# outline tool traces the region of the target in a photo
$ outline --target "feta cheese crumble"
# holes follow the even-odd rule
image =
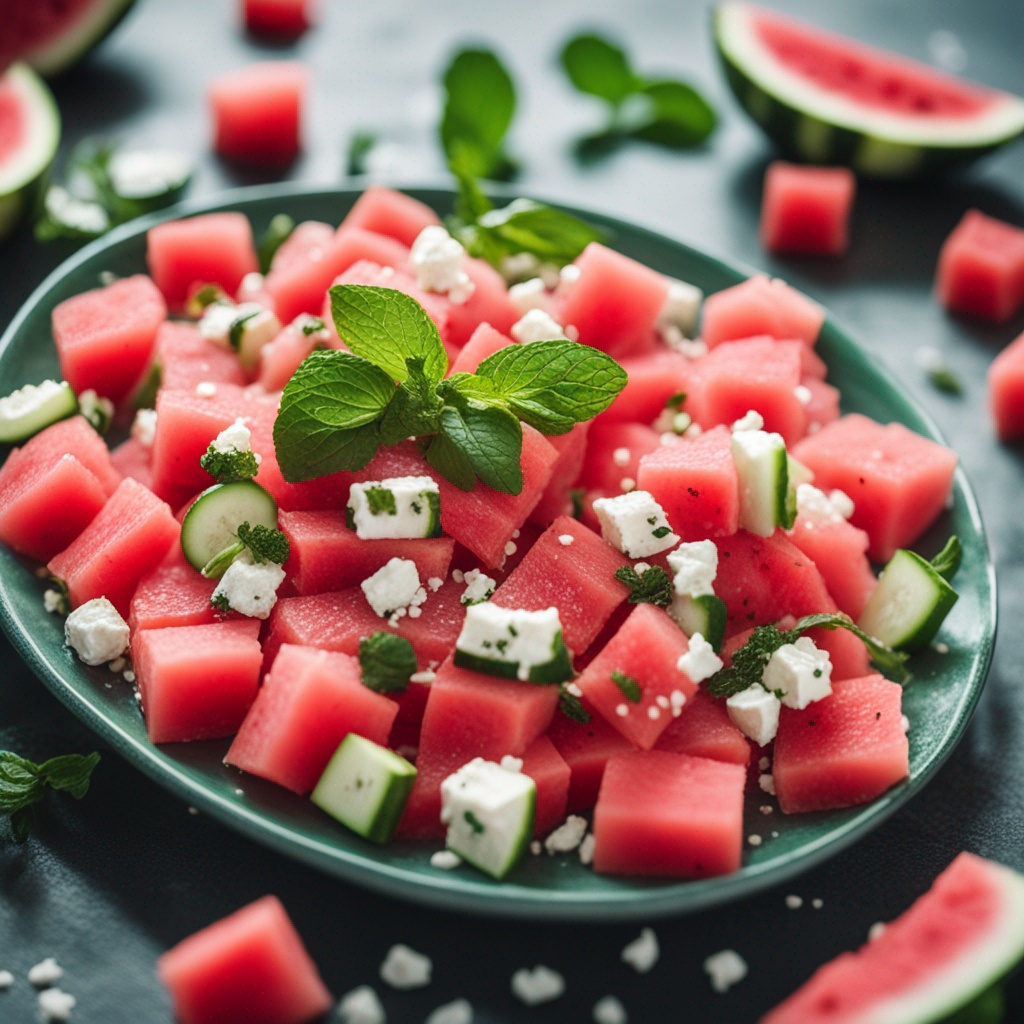
[[[763,431],[764,425],[764,420],[761,414],[755,410],[749,410],[745,415],[733,423],[731,429],[733,433],[752,431]]]
[[[391,620],[392,626],[412,609],[416,609],[427,600],[427,592],[420,584],[417,566],[412,560],[393,557],[380,569],[365,580],[360,585],[371,607],[378,616]]]
[[[425,1024],[472,1024],[473,1012],[471,1004],[466,999],[458,999],[441,1006],[434,1010],[427,1018]]]
[[[43,595],[43,600],[44,610],[50,614],[62,614],[66,609],[67,598],[59,591],[54,589],[47,589]]]
[[[130,633],[128,625],[110,601],[103,596],[88,601],[73,610],[65,621],[65,643],[77,653],[81,661],[90,666],[102,665],[122,655],[128,648]]]
[[[777,796],[774,777],[771,773],[761,773],[758,780],[760,789],[764,792],[772,796]]]
[[[879,939],[886,929],[886,924],[883,922],[876,922],[869,928],[867,936],[869,943]]]
[[[499,763],[500,767],[507,771],[514,772],[521,772],[523,768],[524,763],[523,759],[510,755],[503,755]]]
[[[787,895],[785,898],[785,903],[788,909],[794,910],[802,908],[803,903],[803,899],[798,895]]]
[[[612,454],[612,460],[615,465],[620,467],[624,467],[628,465],[631,457],[631,453],[629,447],[619,447],[614,450]]]
[[[558,609],[553,607],[535,611],[501,608],[486,601],[468,606],[462,629],[456,643],[456,656],[460,653],[493,662],[515,665],[517,678],[524,681],[530,678],[531,671],[535,666],[544,665],[557,656],[562,632]]]
[[[131,436],[136,439],[141,446],[147,450],[152,448],[155,438],[155,432],[157,424],[157,414],[155,409],[139,409],[134,418],[130,432]]]
[[[403,944],[396,944],[389,949],[380,967],[379,973],[382,980],[395,989],[405,990],[423,987],[430,983],[432,972],[432,962],[430,958],[417,952]]]
[[[523,968],[516,971],[511,978],[511,989],[514,995],[527,1005],[532,1006],[552,1001],[560,997],[565,991],[564,978],[558,973],[543,965],[537,965],[531,970]]]
[[[544,846],[548,854],[567,853],[577,849],[582,842],[587,832],[588,824],[586,819],[577,815],[569,815],[565,821],[548,835],[544,841]]]
[[[511,286],[508,293],[509,300],[520,317],[534,309],[545,309],[547,301],[547,289],[542,278],[535,277]]]
[[[415,539],[436,536],[440,528],[440,494],[437,482],[429,476],[406,476],[352,484],[349,492],[348,510],[357,536],[361,539]]]
[[[588,866],[593,862],[596,840],[593,833],[589,833],[584,839],[580,845],[578,853],[581,864]]]
[[[699,541],[682,543],[668,554],[667,561],[674,574],[673,585],[676,594],[694,597],[714,594],[713,583],[717,575],[719,558],[717,546],[710,539]]]
[[[628,1018],[626,1011],[622,1003],[615,996],[605,996],[594,1005],[592,1013],[595,1024],[627,1024]]]
[[[670,281],[667,293],[656,322],[656,328],[667,342],[666,333],[674,338],[676,331],[683,338],[692,337],[696,329],[697,319],[703,298],[702,290],[687,282],[674,279]]]
[[[843,522],[851,517],[855,508],[851,498],[837,488],[827,494],[811,484],[801,483],[796,488],[797,509],[800,516],[811,523],[816,524]]]
[[[263,307],[256,303],[244,303],[238,306],[226,302],[216,301],[206,306],[197,324],[198,333],[204,338],[223,348],[230,348],[229,338],[232,326],[240,317],[255,314],[262,311]]]
[[[790,708],[801,709],[831,694],[831,678],[832,666],[828,652],[819,650],[810,638],[802,636],[791,644],[785,644],[773,653],[765,667],[762,677],[763,684],[766,689],[780,694],[781,702]]]
[[[38,988],[48,988],[52,986],[63,977],[64,972],[52,956],[36,964],[28,971],[27,978],[32,985]]]
[[[243,418],[239,417],[228,427],[223,430],[215,437],[210,446],[215,452],[223,454],[251,452],[251,433]]]
[[[363,985],[347,993],[341,1000],[338,1007],[338,1016],[344,1024],[386,1024],[386,1015],[377,993],[369,986]]]
[[[195,392],[198,397],[207,398],[211,398],[215,397],[217,393],[217,389],[215,384],[211,382],[200,382],[196,387]]]
[[[746,689],[729,697],[726,702],[728,716],[741,732],[759,746],[764,747],[773,740],[777,732],[781,708],[781,702],[778,697],[759,684],[754,684]]]
[[[656,934],[650,927],[642,929],[640,936],[625,946],[621,952],[621,960],[631,966],[640,974],[646,974],[654,967],[660,956],[660,949]]]
[[[462,864],[462,858],[450,850],[441,850],[433,853],[430,859],[430,866],[444,870],[453,870]]]
[[[0,973],[0,991],[7,991],[13,984],[15,979],[13,973],[3,969]]]
[[[600,523],[603,538],[630,558],[640,558],[655,554],[675,546],[681,539],[672,531],[663,508],[649,492],[641,490],[631,490],[625,494],[610,498],[601,498],[593,501],[593,509]]]
[[[677,668],[686,674],[692,682],[699,683],[709,678],[722,669],[724,663],[700,632],[696,632],[689,638],[688,651],[677,660]]]
[[[39,993],[37,1001],[40,1013],[44,1021],[57,1023],[70,1020],[72,1011],[77,1001],[74,996],[57,988],[50,988]]]
[[[562,326],[544,310],[535,308],[528,311],[511,327],[511,335],[518,343],[527,344],[547,340],[569,340]]]
[[[220,579],[211,597],[212,602],[223,598],[232,610],[248,617],[265,619],[269,616],[277,601],[277,591],[286,576],[284,568],[276,562],[254,563],[249,552],[245,550],[233,561]]]
[[[737,952],[730,949],[726,949],[710,956],[703,961],[703,969],[709,975],[712,987],[716,993],[725,993],[733,986],[743,980],[748,972],[747,964]]]
[[[493,594],[497,586],[496,581],[482,572],[478,567],[466,572],[464,576],[466,587],[459,601],[463,605],[473,605],[488,600]]]
[[[426,291],[445,294],[454,305],[465,304],[475,291],[475,285],[464,269],[465,248],[440,225],[430,225],[422,230],[413,243],[410,252],[410,261],[416,275],[419,286]]]

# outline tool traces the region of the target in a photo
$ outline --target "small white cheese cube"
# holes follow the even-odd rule
[[[800,517],[812,524],[820,524],[844,521],[826,493],[811,484],[801,483],[796,487],[797,510]]]
[[[675,328],[685,337],[692,337],[695,331],[698,315],[703,298],[703,292],[697,287],[681,280],[670,280],[668,291],[657,320],[657,327],[659,331],[667,327]]]
[[[562,630],[557,607],[534,611],[501,608],[486,601],[468,606],[462,629],[456,644],[456,650],[478,658],[518,665],[517,674],[522,681],[528,679],[531,669],[536,665],[547,664],[556,654],[556,646]]]
[[[718,993],[725,993],[731,987],[744,979],[748,972],[747,964],[739,954],[733,950],[727,949],[721,951],[706,958],[703,964],[703,968],[710,978],[712,988]]]
[[[97,666],[111,661],[123,654],[128,649],[130,633],[128,625],[110,601],[103,596],[88,601],[73,610],[65,621],[65,641],[78,655],[81,661],[88,665]]]
[[[531,1006],[549,1002],[561,996],[565,989],[564,978],[557,972],[543,965],[537,965],[532,970],[520,969],[513,974],[511,982],[512,992],[525,1004]]]
[[[781,706],[779,698],[759,684],[754,684],[746,689],[729,697],[726,702],[727,712],[731,721],[746,736],[759,746],[765,746],[774,739],[778,728]]]
[[[621,952],[621,960],[630,965],[640,974],[648,973],[656,964],[660,956],[660,948],[656,934],[651,928],[647,927],[641,930],[640,936],[625,946]]]
[[[831,676],[832,666],[828,652],[818,649],[811,639],[801,636],[793,644],[785,644],[772,654],[763,672],[762,683],[767,690],[781,693],[781,701],[788,707],[800,709],[831,694]]]
[[[211,447],[216,452],[225,454],[233,452],[243,453],[251,451],[251,433],[243,418],[238,418],[230,426],[221,431],[211,443]]]
[[[562,326],[552,317],[542,309],[531,309],[518,321],[511,328],[512,337],[519,343],[524,344],[547,340],[568,340]]]
[[[143,448],[151,449],[155,439],[155,432],[157,424],[157,414],[155,409],[139,409],[134,418],[131,428],[131,436],[136,439]]]
[[[426,591],[420,584],[417,566],[412,560],[393,557],[383,567],[361,583],[361,587],[370,605],[376,614],[384,618],[400,617],[411,607],[416,608],[426,600]]]
[[[404,990],[424,987],[430,983],[432,972],[432,962],[430,958],[417,952],[404,944],[396,944],[389,949],[379,971],[381,978],[391,987]]]
[[[667,560],[674,574],[673,584],[675,592],[680,595],[694,597],[714,594],[713,583],[717,575],[718,563],[718,550],[715,544],[709,540],[683,543],[668,554]]]
[[[542,278],[536,277],[511,286],[508,293],[510,302],[520,317],[534,309],[545,310],[547,303],[548,293]]]
[[[695,632],[689,639],[687,652],[680,657],[677,662],[677,668],[686,674],[691,681],[698,684],[712,676],[722,669],[724,663],[700,632]]]
[[[672,532],[663,509],[648,491],[632,490],[625,494],[610,498],[602,498],[593,502],[593,509],[600,523],[604,539],[632,559],[652,555],[673,547],[679,542],[680,538]]]
[[[732,424],[732,432],[737,433],[747,431],[762,431],[764,426],[764,420],[760,413],[755,410],[749,410],[746,414]]]
[[[352,484],[348,503],[357,536],[361,539],[409,539],[435,536],[439,532],[440,516],[440,496],[437,482],[428,476],[407,476]]]
[[[276,603],[278,590],[286,575],[282,566],[274,562],[256,563],[245,552],[233,561],[219,581],[210,600],[225,599],[230,608],[245,616],[266,620]]]
[[[484,574],[480,569],[476,568],[466,572],[464,576],[466,587],[460,599],[462,605],[471,605],[485,601],[491,597],[498,585],[494,579]]]
[[[474,292],[475,286],[464,269],[465,248],[440,225],[431,225],[423,229],[415,240],[410,251],[410,260],[420,287],[427,291],[446,294],[452,303],[464,304]]]
[[[282,324],[273,311],[257,307],[257,311],[250,314],[239,314],[232,326],[236,329],[234,338],[229,330],[229,341],[231,348],[237,352],[240,364],[245,368],[251,370],[258,366],[261,350],[281,332]],[[251,306],[256,304],[247,303],[243,306]]]
[[[367,985],[363,985],[349,992],[342,998],[338,1007],[338,1016],[343,1024],[386,1024],[386,1013],[375,991]]]
[[[213,302],[205,308],[197,324],[197,329],[202,337],[223,348],[230,348],[230,335],[231,327],[239,317],[259,312],[264,308],[256,303],[244,303],[238,306],[224,302]]]

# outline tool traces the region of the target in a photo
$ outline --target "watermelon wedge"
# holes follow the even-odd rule
[[[803,161],[826,164],[847,164],[862,174],[884,178],[907,178],[951,164],[969,162],[1018,137],[1024,130],[1024,100],[1009,94],[960,80],[906,58],[850,40],[758,6],[742,2],[728,2],[718,6],[713,19],[714,38],[726,78],[742,107],[787,155]]]

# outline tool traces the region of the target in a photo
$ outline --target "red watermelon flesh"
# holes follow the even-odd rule
[[[875,674],[833,683],[833,694],[799,711],[784,707],[774,747],[773,773],[780,807],[787,814],[854,806],[871,801],[908,776],[908,741],[901,722],[902,687]]]
[[[731,449],[731,432],[727,427],[719,426],[692,439],[682,439],[674,444],[662,446],[642,458],[637,476],[638,487],[651,493],[663,508],[674,531],[687,541],[737,532],[739,517],[739,498],[736,471]]]
[[[530,516],[530,522],[546,528],[556,517],[572,512],[571,492],[581,472],[586,453],[587,441],[592,422],[577,423],[568,433],[560,435],[547,435],[547,441],[558,451],[558,457],[552,468],[550,480],[539,501]]]
[[[688,701],[696,690],[696,685],[677,665],[678,659],[687,653],[689,646],[687,637],[664,611],[649,604],[641,604],[634,609],[614,637],[592,661],[576,680],[586,702],[635,745],[645,750],[650,750],[672,720],[670,698],[677,690]],[[640,700],[633,703],[613,679],[613,672],[623,673],[639,686]]]
[[[581,653],[587,649],[607,620],[629,594],[628,588],[614,577],[614,572],[629,560],[582,524],[567,515],[555,520],[536,542],[519,565],[496,590],[491,601],[500,607],[536,611],[551,607],[558,608],[565,642],[572,652]],[[561,537],[572,537],[572,543],[562,544]]]
[[[944,243],[939,256],[936,284],[939,299],[948,310],[1001,324],[1012,318],[1024,303],[1024,229],[991,217],[973,209],[968,211]]]
[[[429,697],[431,682],[411,681],[406,689],[389,693],[389,697],[397,704],[398,711],[388,738],[388,747],[401,752],[401,747],[418,748],[420,732],[427,701]]]
[[[0,484],[16,465],[52,465],[68,454],[72,455],[96,477],[107,496],[112,495],[121,482],[122,476],[113,465],[110,453],[101,436],[82,416],[74,416],[48,427],[29,440],[19,449],[14,449],[0,473]]]
[[[701,328],[703,341],[712,348],[724,342],[767,335],[780,340],[799,340],[810,346],[814,345],[826,317],[822,307],[781,280],[757,274],[744,282],[708,296],[704,301]]]
[[[999,439],[1006,442],[1024,436],[1024,334],[1021,334],[995,358],[988,371],[989,403]]]
[[[110,452],[111,463],[122,476],[134,479],[150,490],[152,486],[152,478],[150,449],[146,448],[136,437],[130,437]]]
[[[69,547],[52,558],[48,564],[51,573],[66,582],[72,606],[76,607],[93,598],[106,596],[123,616],[127,616],[131,598],[140,579],[163,559],[171,545],[178,540],[180,529],[168,506],[142,485],[131,479],[125,479],[99,513]]]
[[[303,325],[299,320],[288,325],[270,342],[260,350],[259,383],[268,392],[281,391],[301,364],[317,347],[319,339],[312,334],[305,333]]]
[[[310,793],[343,739],[352,732],[379,744],[385,745],[398,710],[395,702],[363,685],[359,660],[344,654],[284,644],[277,653],[257,697],[225,757],[224,762],[277,783],[299,794]]]
[[[663,275],[624,255],[595,242],[589,245],[575,262],[580,274],[572,286],[561,310],[562,324],[576,327],[581,343],[600,349],[615,357],[633,354],[648,348],[656,321],[667,296],[669,283]]]
[[[628,383],[606,410],[597,417],[597,423],[614,422],[625,422],[651,424],[665,408],[669,399],[688,392],[690,385],[689,361],[678,353],[663,350],[640,356],[622,358],[619,362],[628,375]]]
[[[736,765],[657,750],[627,753],[612,758],[607,765],[594,813],[594,870],[603,874],[700,878],[731,873],[740,867],[742,845],[745,768]]]
[[[1021,877],[1008,869],[966,852],[959,854],[922,897],[856,952],[844,953],[817,970],[799,990],[762,1018],[759,1024],[863,1024],[913,1012],[915,1019],[937,1019],[960,998],[965,998],[973,985],[999,972],[1000,959],[1013,956],[1014,942],[1007,939],[1019,934]]]
[[[703,688],[699,688],[684,706],[682,714],[678,718],[674,718],[659,738],[654,749],[746,766],[751,762],[752,745],[729,718],[724,700],[713,698]]]
[[[206,578],[182,560],[168,559],[142,578],[132,598],[128,619],[133,635],[140,630],[151,630],[169,627],[211,624],[220,621],[210,602],[218,581]]]
[[[897,548],[910,546],[942,512],[950,492],[957,456],[949,448],[915,433],[899,423],[881,424],[859,414],[848,414],[798,443],[792,455],[814,472],[816,486],[826,491],[837,488],[846,492],[855,504],[851,523],[867,532],[870,539],[869,557],[876,562],[887,562]]]
[[[762,203],[760,233],[761,243],[769,252],[834,256],[842,255],[849,247],[849,219],[857,180],[852,171],[843,167],[801,166],[775,160],[766,171]]]
[[[147,260],[152,277],[173,311],[181,311],[191,288],[194,284],[218,284],[229,294],[235,294],[243,277],[259,269],[250,222],[244,214],[228,212],[208,214],[160,224],[150,229],[147,236]]]
[[[279,39],[292,40],[303,34],[311,25],[309,7],[312,0],[244,0],[243,13],[246,27],[250,32]]]
[[[62,375],[77,393],[91,389],[117,403],[130,393],[149,362],[158,330],[168,313],[163,297],[148,277],[141,274],[119,280],[107,286],[82,293],[65,300],[55,307],[52,314],[52,328]]]
[[[507,335],[519,317],[509,299],[506,284],[500,273],[484,260],[466,258],[463,267],[475,287],[472,294],[464,304],[448,303],[449,342],[452,346],[460,348],[469,341],[480,323],[486,322],[499,331]]]
[[[447,537],[412,539],[362,540],[346,526],[344,513],[329,511],[296,511],[280,513],[278,526],[290,540],[291,556],[285,567],[298,594],[313,594],[339,590],[358,585],[394,557],[415,561],[423,585],[430,578],[447,579],[455,541]]]
[[[257,694],[263,658],[258,638],[260,622],[246,619],[228,622],[142,630],[132,636],[132,657],[149,739],[154,743],[185,742],[226,737],[236,732]]]
[[[465,345],[461,349],[449,369],[449,375],[461,372],[475,373],[480,363],[486,358],[505,347],[515,344],[514,341],[488,323],[480,323],[476,328]]]
[[[167,321],[159,327],[154,347],[154,363],[160,366],[160,386],[167,390],[193,390],[203,382],[232,384],[242,386],[246,383],[245,375],[235,354],[219,347],[201,336],[194,325],[176,321]]]
[[[764,430],[780,433],[789,445],[805,435],[807,428],[807,411],[796,390],[801,382],[801,343],[794,341],[778,341],[765,337],[723,343],[690,364],[690,391],[685,408],[702,427],[729,426],[750,410],[756,410],[764,417]]]
[[[809,393],[810,397],[805,406],[808,433],[815,433],[822,427],[838,419],[840,415],[840,392],[836,388],[817,378],[804,376],[801,380],[801,385]]]
[[[302,1024],[327,1011],[333,1001],[278,898],[268,895],[187,938],[159,958],[157,966],[158,975],[171,992],[176,1018],[182,1024]]]
[[[528,747],[522,756],[523,763],[522,772],[533,780],[536,786],[536,803],[534,829],[535,836],[544,836],[562,823],[566,817],[571,771],[547,735],[541,735]]]
[[[866,554],[869,540],[865,532],[843,520],[825,520],[800,513],[789,536],[795,546],[811,559],[822,576],[830,594],[840,609],[856,621],[859,617],[877,583]]]
[[[341,229],[356,227],[396,239],[408,248],[426,226],[440,224],[440,219],[430,207],[408,195],[380,186],[371,186],[364,191],[343,220]]]
[[[635,486],[638,478],[641,459],[660,448],[662,444],[661,435],[648,426],[636,423],[595,421],[587,436],[587,451],[579,477],[579,484],[584,487],[615,495],[631,488],[621,486],[624,480],[632,480]]]

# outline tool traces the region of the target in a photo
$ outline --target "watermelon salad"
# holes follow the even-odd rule
[[[598,873],[697,878],[736,871],[743,864],[745,791],[775,796],[786,815],[849,807],[875,799],[909,775],[901,686],[907,655],[930,644],[955,600],[956,538],[931,562],[910,549],[949,502],[956,455],[900,425],[839,413],[839,394],[815,348],[825,311],[782,281],[757,276],[708,297],[595,241],[564,267],[537,264],[510,286],[494,265],[468,256],[431,209],[401,192],[369,188],[338,227],[313,221],[296,225],[260,275],[250,222],[233,212],[162,223],[148,231],[148,270],[62,301],[51,320],[62,379],[27,385],[0,401],[0,440],[14,446],[0,470],[0,539],[53,577],[41,601],[66,617],[66,641],[84,664],[127,671],[153,744],[230,739],[225,764],[288,788],[373,844],[417,839],[449,847],[437,866],[465,863],[499,880],[529,851],[575,852]],[[97,429],[109,418],[131,429],[111,450]]]

